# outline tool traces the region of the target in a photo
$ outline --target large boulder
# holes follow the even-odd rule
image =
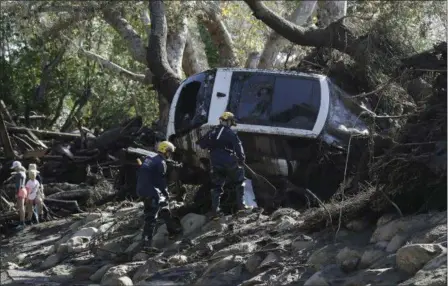
[[[359,251],[346,247],[339,251],[339,252],[336,257],[336,262],[339,267],[345,272],[350,272],[355,270],[361,258],[361,255]]]
[[[108,269],[104,275],[101,280],[101,285],[103,286],[112,285],[116,285],[117,282],[119,278],[126,276],[132,276],[137,269],[142,265],[145,263],[143,262],[133,262],[131,263],[124,264],[122,265],[114,266]]]
[[[191,234],[200,229],[206,223],[207,219],[204,215],[194,214],[195,213],[190,213],[186,215],[181,219],[181,223],[184,235],[187,236]]]
[[[399,284],[399,286],[443,286],[447,285],[447,257],[446,252],[444,252],[430,261],[421,269],[417,272],[415,276]]]
[[[303,234],[299,234],[295,240],[291,243],[291,248],[292,246],[293,251],[298,252],[303,250],[310,246],[314,243],[312,238],[309,236]]]
[[[104,265],[100,268],[94,273],[89,277],[90,280],[94,282],[99,283],[103,277],[106,272],[112,267],[113,267],[113,264],[107,264],[105,265]]]
[[[428,262],[433,258],[437,256],[447,250],[439,244],[411,244],[403,247],[399,249],[396,256],[396,260],[398,268],[403,271],[409,274],[413,275],[419,270]]]

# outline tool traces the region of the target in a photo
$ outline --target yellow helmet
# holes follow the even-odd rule
[[[159,152],[163,154],[166,154],[168,152],[175,152],[175,147],[171,142],[167,141],[163,141],[159,143],[157,147],[157,152]]]
[[[227,111],[223,113],[219,118],[220,120],[227,121],[231,121],[232,125],[236,126],[234,114],[230,112]]]

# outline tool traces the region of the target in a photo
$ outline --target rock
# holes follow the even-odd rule
[[[261,263],[263,261],[263,257],[259,254],[255,254],[251,256],[250,256],[246,262],[245,265],[246,270],[250,273],[253,274],[255,274],[258,267]]]
[[[294,251],[298,252],[308,247],[313,244],[313,239],[309,236],[302,234],[300,234],[291,244],[291,246]]]
[[[114,276],[109,278],[105,281],[103,282],[102,280],[101,285],[102,286],[107,286],[111,285],[118,286],[132,286],[134,285],[131,279],[128,277],[127,276],[117,277]]]
[[[93,274],[91,275],[89,279],[94,282],[100,282],[103,277],[108,270],[112,267],[113,267],[113,264],[106,264],[99,269]]]
[[[392,268],[382,268],[380,269],[368,269],[357,272],[355,276],[350,277],[344,282],[343,286],[363,286],[367,285],[384,286],[396,285],[405,279],[404,273],[399,272]]]
[[[316,270],[319,270],[324,266],[335,263],[335,259],[339,249],[338,249],[337,245],[327,245],[310,254],[312,255],[307,259],[307,264],[313,265]]]
[[[421,243],[440,243],[447,240],[447,223],[440,225],[436,226],[427,230],[422,231],[412,236],[410,240],[412,244]]]
[[[221,232],[227,228],[227,225],[222,223],[223,222],[217,221],[212,220],[204,225],[201,230],[203,231],[201,232],[207,232],[212,231]]]
[[[187,236],[192,233],[198,230],[206,223],[207,219],[204,215],[200,215],[192,213],[190,213],[186,215],[181,219],[181,223],[184,235]]]
[[[275,228],[276,231],[281,232],[287,231],[295,227],[297,223],[297,221],[291,217],[287,216],[283,216],[281,217],[279,222]]]
[[[159,260],[153,259],[149,259],[151,260],[147,260],[145,264],[137,268],[137,269],[135,273],[132,278],[132,279],[135,283],[141,281],[155,273],[161,269],[167,264]]]
[[[135,242],[134,242],[130,245],[129,246],[125,251],[125,253],[130,254],[128,253],[133,253],[138,249],[141,244],[141,242],[139,241]]]
[[[389,243],[388,241],[380,241],[378,242],[374,245],[377,245],[375,246],[381,249],[384,249],[384,251],[387,247]]]
[[[373,264],[369,267],[373,269],[388,268],[396,268],[396,254],[390,254],[386,256],[379,259],[373,263]]]
[[[383,225],[378,226],[374,233],[372,235],[370,242],[375,243],[379,241],[390,241],[396,234],[401,233],[408,233],[420,231],[426,228],[431,225],[428,224],[430,216],[426,214],[420,214],[422,215],[411,216],[394,220],[391,221]]]
[[[407,235],[401,234],[396,234],[389,243],[386,248],[386,252],[393,253],[394,253],[405,244],[408,237]]]
[[[72,237],[72,233],[69,233],[67,234],[55,243],[55,248],[58,249],[61,244],[65,243]]]
[[[168,259],[168,263],[175,266],[179,266],[182,265],[187,264],[188,260],[186,256],[184,255],[176,254]]]
[[[57,249],[56,249],[55,245],[52,245],[48,248],[47,253],[49,255],[53,254],[55,253]]]
[[[279,208],[281,209],[277,209],[274,213],[271,214],[270,218],[271,220],[275,220],[279,219],[284,216],[288,216],[294,218],[294,219],[298,219],[300,216],[300,212],[297,211],[291,208]]]
[[[323,275],[322,271],[319,271],[315,273],[304,283],[304,286],[328,286],[330,285],[327,281]]]
[[[347,247],[346,247],[340,251],[339,252],[336,257],[336,262],[339,267],[345,272],[350,272],[355,270],[361,258],[361,254],[356,250],[351,249]]]
[[[361,257],[359,264],[359,268],[364,269],[370,267],[373,263],[386,256],[386,252],[380,249],[374,247],[374,248],[369,249],[365,250],[362,256]]]
[[[356,232],[360,232],[366,229],[369,225],[367,221],[361,219],[357,219],[357,220],[350,221],[346,226],[348,230],[354,231]]]
[[[8,270],[13,270],[21,268],[16,264],[11,262],[6,262],[5,269]]]
[[[79,281],[89,280],[89,276],[90,278],[98,269],[98,267],[96,266],[92,266],[84,265],[86,266],[81,266],[74,268],[72,272],[72,276],[74,280]]]
[[[53,254],[46,258],[44,262],[41,264],[41,268],[43,269],[47,269],[51,268],[55,266],[60,262],[61,258],[60,254],[56,253],[58,254]]]
[[[67,249],[68,253],[78,253],[87,250],[89,245],[90,238],[85,236],[76,236],[69,239],[66,244],[67,244]]]
[[[240,256],[236,256],[232,255],[224,258],[210,265],[206,270],[203,275],[203,277],[206,277],[211,275],[215,276],[237,266],[238,265],[243,263],[243,258]]]
[[[302,285],[307,286],[317,286],[334,285],[339,284],[334,282],[335,281],[339,281],[343,276],[344,278],[344,273],[342,273],[339,266],[333,264],[331,265],[325,266],[322,270],[315,273]]]
[[[140,253],[135,254],[132,259],[132,261],[146,261],[149,257],[149,255],[143,252],[138,252]]]
[[[231,245],[215,253],[212,257],[212,258],[223,257],[240,253],[248,252],[252,252],[256,250],[257,246],[254,242],[241,242],[243,243],[239,243]]]
[[[74,234],[73,234],[72,238],[77,237],[88,237],[89,239],[94,235],[97,233],[98,233],[98,229],[94,227],[86,227],[88,228],[83,228],[78,231]]]
[[[259,266],[259,269],[263,269],[277,265],[281,260],[279,256],[273,252],[269,252],[265,259],[263,260]]]
[[[158,248],[162,248],[169,244],[170,240],[169,241],[169,236],[166,225],[164,224],[157,229],[156,233],[153,237],[152,242],[152,246]]]
[[[377,223],[377,227],[384,225],[392,221],[393,220],[398,218],[399,217],[395,214],[392,214],[388,213],[390,214],[385,214],[378,219]]]
[[[124,264],[116,266],[114,266],[108,269],[104,275],[101,280],[101,285],[115,285],[114,282],[115,281],[121,277],[126,276],[132,276],[137,269],[145,263],[132,262],[130,263]]]
[[[28,255],[25,253],[21,253],[15,257],[14,261],[19,264],[22,264],[20,263],[24,262]]]
[[[81,220],[75,222],[69,226],[69,230],[72,232],[74,232],[84,224],[85,223]]]
[[[443,286],[447,285],[447,261],[446,250],[444,252],[427,263],[422,269],[417,272],[415,276],[399,284],[399,286]]]
[[[210,286],[208,285],[221,286],[236,285],[240,284],[238,282],[242,280],[241,277],[243,269],[242,265],[239,265],[227,271],[215,276],[210,276],[203,278],[202,278],[194,285],[201,286]]]
[[[158,286],[179,285],[193,285],[193,282],[197,280],[199,276],[204,270],[207,265],[206,263],[193,263],[187,265],[160,270],[143,280],[138,282],[134,281],[138,285]]]
[[[399,269],[409,274],[414,274],[424,266],[428,262],[435,257],[446,250],[445,248],[437,244],[411,244],[405,246],[401,248],[397,251],[396,262]]]
[[[113,222],[109,222],[101,225],[98,229],[99,233],[104,233],[108,231],[111,231],[113,227],[116,223],[116,222],[111,221]]]
[[[68,253],[68,244],[66,243],[61,243],[57,249],[57,253],[62,254]]]

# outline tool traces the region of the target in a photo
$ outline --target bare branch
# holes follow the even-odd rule
[[[272,29],[290,41],[299,45],[317,47],[327,47],[336,49],[351,56],[356,57],[358,50],[361,54],[363,49],[359,45],[358,39],[342,24],[342,20],[332,23],[324,29],[304,28],[296,25],[284,19],[265,6],[262,2],[255,0],[244,0],[253,12],[254,16],[258,19],[262,21]]]
[[[96,61],[100,64],[100,66],[120,75],[125,76],[125,77],[134,81],[145,83],[145,75],[143,74],[137,74],[130,71],[110,61],[99,55],[89,51],[83,50],[85,49],[80,48],[79,50],[81,55],[82,55],[89,59]]]
[[[110,7],[103,9],[104,18],[107,23],[112,26],[115,31],[120,34],[125,41],[130,52],[133,58],[137,61],[145,65],[147,65],[145,48],[142,40],[140,36],[136,30],[131,26],[127,20],[122,17],[119,12],[112,9]]]

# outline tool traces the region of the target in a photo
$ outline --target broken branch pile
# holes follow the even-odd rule
[[[0,148],[0,160],[2,164],[0,170],[0,186],[4,186],[2,194],[2,209],[11,211],[15,197],[15,188],[13,184],[4,185],[11,172],[10,167],[13,160],[19,160],[26,167],[31,163],[37,163],[44,183],[45,203],[51,210],[63,210],[70,213],[80,212],[85,209],[104,204],[120,194],[134,196],[129,191],[135,189],[135,178],[136,158],[147,155],[147,149],[152,149],[158,139],[154,131],[143,126],[141,117],[133,118],[116,127],[106,131],[96,136],[86,128],[78,125],[78,130],[71,132],[60,132],[35,129],[19,126],[15,123],[3,101],[0,101],[0,136],[2,144]],[[5,217],[15,216],[11,214]],[[144,147],[145,149],[135,148]]]

